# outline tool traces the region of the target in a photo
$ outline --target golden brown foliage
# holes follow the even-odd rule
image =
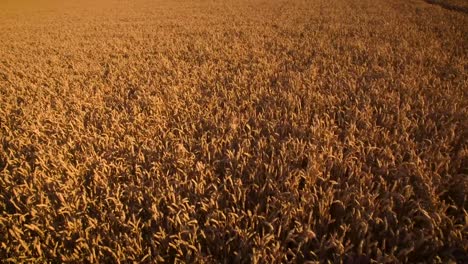
[[[468,15],[447,10],[423,1],[386,0],[159,1],[139,0],[66,3],[52,2],[0,4],[0,250],[0,258],[6,262],[134,262],[277,263],[310,261],[356,263],[437,262],[467,261],[468,113],[467,83]]]

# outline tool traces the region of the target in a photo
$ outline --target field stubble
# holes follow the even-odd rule
[[[468,114],[467,87],[468,15],[418,1],[324,0],[300,1],[149,1],[139,0],[68,3],[41,1],[37,4],[0,3],[0,143],[0,257],[3,261],[70,262],[244,262],[273,263],[315,261],[358,263],[432,262],[467,261]]]

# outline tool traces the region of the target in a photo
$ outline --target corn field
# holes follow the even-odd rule
[[[468,263],[468,5],[465,0],[436,1],[414,0],[133,0],[65,1],[47,0],[0,1],[0,263],[402,263]]]

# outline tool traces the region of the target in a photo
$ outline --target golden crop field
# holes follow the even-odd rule
[[[468,263],[468,7],[466,0],[173,0],[98,0],[94,1],[4,0],[0,2],[0,263],[404,263]]]

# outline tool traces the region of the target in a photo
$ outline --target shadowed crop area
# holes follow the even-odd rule
[[[419,0],[338,0],[204,1],[126,0],[84,1],[21,1],[1,1],[0,11],[0,262],[60,263],[466,263],[468,246],[467,200],[468,178],[468,14]]]

